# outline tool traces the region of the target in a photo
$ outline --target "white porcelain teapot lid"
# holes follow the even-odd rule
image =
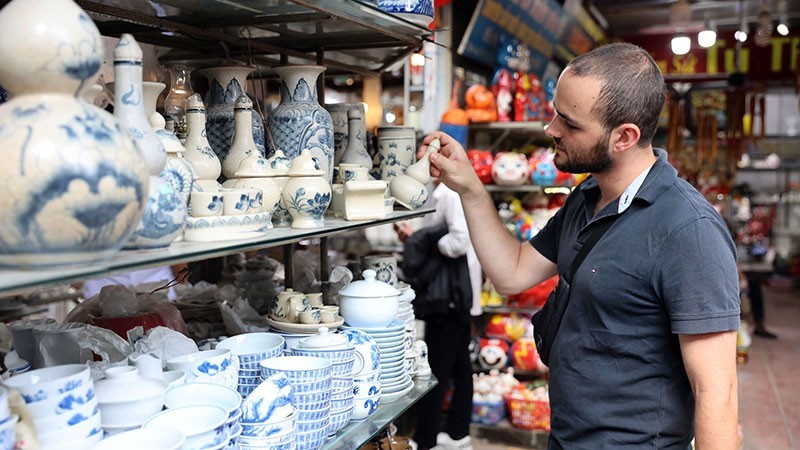
[[[376,279],[377,273],[371,269],[367,269],[362,272],[363,280],[354,281],[349,284],[339,291],[339,295],[352,297],[371,298],[378,298],[399,296],[400,292],[388,283]]]
[[[268,160],[260,156],[260,153],[254,151],[242,160],[238,168],[234,174],[235,178],[242,178],[265,177],[283,175],[283,172],[271,168]]]
[[[347,336],[331,333],[328,327],[323,326],[318,329],[319,334],[302,339],[298,343],[298,347],[305,349],[317,349],[321,348],[344,347],[348,342]]]
[[[299,155],[293,159],[291,165],[287,174],[290,176],[319,176],[324,175],[324,171],[321,168],[318,161],[314,159],[311,153],[308,149],[303,149]]]
[[[99,380],[94,383],[94,389],[100,403],[113,403],[140,400],[153,397],[161,394],[166,391],[167,386],[166,382],[144,377],[138,374],[137,368],[130,366],[119,366],[106,369],[105,374],[106,378]]]

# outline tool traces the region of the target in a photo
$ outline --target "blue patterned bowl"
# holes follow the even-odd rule
[[[52,398],[90,383],[90,371],[88,366],[77,364],[70,364],[38,369],[13,376],[2,383],[21,392],[26,403],[34,403]]]
[[[266,379],[254,390],[248,396],[242,403],[242,413],[241,422],[251,424],[266,423],[282,421],[293,414],[295,409],[293,405],[293,388],[284,373],[276,373]]]
[[[331,377],[332,371],[332,362],[323,358],[303,356],[283,356],[262,361],[260,364],[262,368],[262,378],[266,378],[278,372],[284,372],[291,383],[309,383]]]

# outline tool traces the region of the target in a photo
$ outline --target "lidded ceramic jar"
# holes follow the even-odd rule
[[[388,326],[396,318],[399,306],[399,298],[400,292],[388,283],[376,279],[377,273],[373,270],[369,269],[362,272],[363,280],[353,281],[338,292],[339,300],[340,314],[349,325],[356,328],[380,328]]]
[[[331,201],[331,185],[325,180],[326,174],[317,160],[313,158],[310,151],[305,149],[293,160],[288,173],[289,179],[284,187],[282,194],[282,201],[292,217],[292,228],[319,228],[324,226],[324,215]]]
[[[13,97],[0,106],[0,147],[3,157],[0,173],[4,188],[0,201],[0,265],[26,267],[82,264],[109,259],[129,239],[140,219],[147,200],[149,174],[143,157],[114,116],[80,99],[91,86],[101,67],[104,55],[101,35],[92,20],[72,0],[13,0],[0,10],[0,83]]]
[[[253,151],[247,157],[242,160],[234,177],[228,180],[233,180],[233,188],[246,188],[257,189],[261,193],[264,212],[273,213],[281,199],[281,190],[275,180],[274,176],[277,175],[275,171],[269,167],[268,161],[260,156],[258,152]],[[272,223],[270,222],[267,228],[272,228]]]
[[[103,426],[109,427],[120,426],[137,426],[142,424],[147,418],[161,410],[164,404],[164,396],[168,386],[167,382],[139,375],[137,368],[130,366],[119,366],[106,369],[105,374],[106,378],[95,382],[94,387],[102,419]]]
[[[319,334],[314,335],[300,340],[296,347],[303,349],[327,349],[342,348],[350,346],[347,336],[330,332],[329,327],[321,326],[318,330]]]
[[[291,160],[285,156],[281,150],[276,150],[272,156],[267,159],[267,165],[271,171],[269,175],[275,182],[282,194],[285,185],[289,178],[287,174],[291,165]],[[276,207],[272,216],[272,222],[275,227],[290,227],[292,219],[281,198]]]

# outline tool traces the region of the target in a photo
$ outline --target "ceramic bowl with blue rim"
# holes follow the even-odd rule
[[[297,410],[298,416],[298,421],[308,422],[311,421],[317,421],[322,420],[329,416],[330,412],[330,408],[329,407],[316,410]]]
[[[316,381],[331,377],[332,369],[332,363],[328,360],[323,358],[304,356],[281,356],[262,361],[260,364],[262,368],[262,378],[266,378],[278,372],[283,372],[292,384],[301,383],[312,383]]]
[[[88,366],[77,364],[69,364],[37,369],[14,376],[2,382],[7,386],[18,390],[22,395],[26,403],[31,404],[52,398],[86,385],[90,380],[90,371]]]
[[[322,420],[317,421],[303,422],[298,421],[297,424],[296,435],[305,435],[321,429],[326,429],[331,421],[329,417]]]
[[[265,379],[257,388],[252,391],[242,403],[242,414],[240,422],[250,424],[261,424],[282,421],[294,414],[293,395],[294,390],[284,373],[276,373]]]
[[[94,388],[92,383],[86,383],[84,385],[63,393],[41,401],[27,404],[29,411],[34,418],[43,418],[68,413],[95,399],[95,395]]]
[[[240,422],[242,429],[241,437],[250,439],[255,437],[264,438],[276,438],[284,436],[295,431],[298,414],[293,409],[291,413],[284,417],[279,419],[277,413],[269,416],[274,419],[270,422],[250,423],[252,422]]]
[[[293,386],[295,394],[306,394],[320,392],[326,392],[331,390],[332,382],[332,377],[327,377],[327,378],[319,380],[309,383],[293,383]]]
[[[318,429],[303,433],[298,431],[295,438],[298,450],[301,449],[316,449],[323,443],[327,436],[327,426],[330,422],[326,421],[324,422],[319,422],[325,424],[325,426]]]
[[[380,402],[380,394],[376,395],[378,396],[365,398],[354,398],[354,405],[351,420],[356,421],[363,420],[376,411]]]
[[[349,398],[337,400],[331,400],[331,414],[339,413],[345,410],[351,409],[353,406],[353,398],[351,395]]]
[[[370,373],[379,370],[380,364],[380,350],[372,337],[367,333],[357,329],[343,329],[339,333],[348,337],[348,341],[355,346],[356,353],[363,359],[363,363],[359,371],[357,366],[353,368],[353,376],[357,377],[363,374]]]
[[[332,371],[333,377],[352,377],[356,358],[354,358],[349,361],[343,363],[337,364],[333,364]]]
[[[261,332],[257,333],[247,333],[238,335],[225,339],[218,344],[216,348],[226,348],[230,349],[232,353],[238,357],[240,362],[240,367],[244,367],[243,363],[257,363],[265,359],[281,355],[286,342],[283,337],[275,333]],[[254,368],[258,368],[257,364]]]

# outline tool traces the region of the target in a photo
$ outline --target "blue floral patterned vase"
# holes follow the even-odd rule
[[[115,114],[144,157],[150,173],[150,188],[145,211],[130,241],[125,244],[125,248],[137,249],[158,248],[168,246],[181,235],[187,219],[187,207],[179,193],[173,187],[168,178],[170,172],[164,172],[167,160],[166,149],[149,123],[145,110],[142,77],[142,51],[135,39],[129,34],[123,34],[114,50],[115,96]]]
[[[85,264],[109,259],[129,239],[141,217],[147,199],[149,174],[143,157],[114,116],[80,99],[81,94],[90,88],[101,67],[104,56],[101,35],[91,19],[72,0],[12,0],[0,12],[0,82],[11,95],[10,100],[0,106],[0,152],[3,162],[0,166],[0,265],[26,267]]]
[[[288,173],[289,179],[283,188],[282,195],[283,204],[292,217],[291,228],[319,228],[324,226],[324,215],[331,201],[331,186],[324,178],[324,173],[316,160],[308,149],[304,149],[299,156],[294,159]]]
[[[280,91],[281,97],[280,103],[269,115],[268,128],[276,151],[281,150],[288,159],[294,159],[304,150],[309,150],[311,156],[317,160],[327,182],[331,184],[333,172],[334,145],[333,124],[330,113],[318,103],[317,78],[326,69],[322,66],[306,65],[274,67],[281,79]]]
[[[209,88],[204,99],[206,111],[206,124],[207,138],[212,148],[220,160],[224,161],[229,151],[234,133],[234,108],[236,100],[241,96],[246,94],[246,78],[255,68],[247,66],[222,66],[202,69],[197,72],[206,77],[209,84]],[[252,113],[252,125],[253,139],[258,150],[262,156],[266,156],[265,147],[265,131],[263,119],[255,108]]]

